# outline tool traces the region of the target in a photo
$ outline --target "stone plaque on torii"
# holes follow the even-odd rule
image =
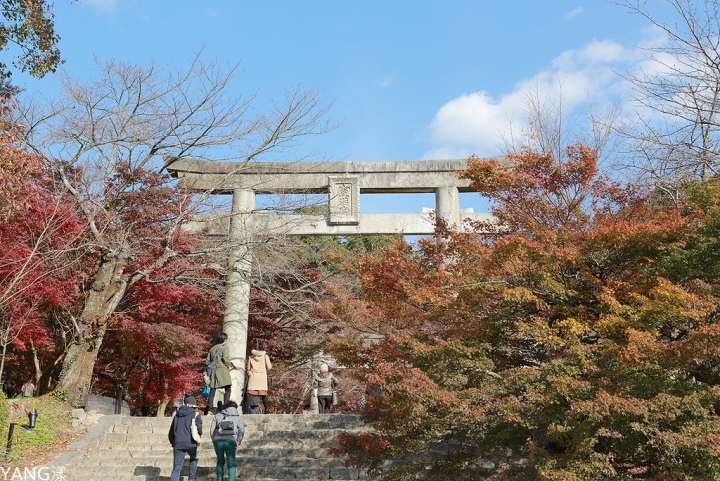
[[[167,162],[167,170],[187,188],[200,192],[232,195],[232,212],[228,215],[220,216],[212,222],[190,222],[189,229],[238,241],[238,246],[230,255],[227,282],[223,331],[227,333],[231,360],[244,376],[246,353],[250,285],[246,278],[251,268],[249,257],[241,241],[259,232],[281,232],[285,235],[296,236],[329,235],[336,236],[397,234],[412,235],[432,235],[435,228],[435,215],[456,229],[463,229],[466,221],[491,221],[491,214],[474,214],[471,209],[460,211],[458,193],[473,192],[468,181],[456,178],[456,172],[467,169],[467,160],[437,160],[358,162],[233,163],[189,160],[180,158]],[[360,199],[361,193],[435,193],[435,211],[413,214],[361,214]],[[328,194],[328,207],[326,215],[303,214],[276,216],[255,212],[255,194]]]

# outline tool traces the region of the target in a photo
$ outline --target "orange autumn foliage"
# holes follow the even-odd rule
[[[336,343],[333,350],[340,361],[356,370],[358,378],[384,391],[366,410],[367,419],[375,422],[384,443],[370,447],[351,437],[340,441],[353,462],[379,469],[384,459],[403,456],[407,463],[385,474],[385,479],[412,479],[420,472],[428,479],[556,480],[659,479],[719,479],[720,470],[720,357],[718,321],[720,257],[704,254],[717,251],[720,224],[707,214],[720,209],[718,183],[687,187],[688,195],[679,203],[651,189],[621,185],[599,172],[594,151],[578,144],[567,149],[568,162],[561,163],[548,154],[528,150],[511,156],[505,164],[471,158],[460,176],[491,201],[498,223],[493,233],[460,234],[439,225],[435,237],[421,240],[416,250],[401,242],[386,248],[382,256],[364,256],[345,266],[358,277],[359,292],[336,292],[343,299],[327,309],[338,319],[351,310],[348,322],[356,327],[357,338]],[[371,320],[359,319],[359,312],[374,316]]]

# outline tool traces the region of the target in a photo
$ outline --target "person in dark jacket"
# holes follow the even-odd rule
[[[236,469],[236,454],[235,452],[244,436],[244,424],[237,410],[237,404],[233,401],[229,401],[224,410],[214,416],[211,425],[211,437],[217,457],[216,468],[216,475],[218,480],[222,480],[225,462],[225,458],[227,458],[228,474],[228,481],[235,481]],[[236,434],[221,434],[218,429],[219,423],[226,419],[234,421],[237,428]]]
[[[229,351],[227,345],[228,334],[221,332],[217,336],[217,344],[212,347],[209,352],[207,358],[208,365],[212,361],[213,363],[209,379],[210,392],[208,398],[208,403],[210,403],[210,410],[214,415],[218,410],[222,410],[222,406],[218,406],[219,400],[215,399],[216,390],[222,388],[225,390],[224,397],[222,404],[226,403],[230,400],[232,381],[229,366]]]
[[[186,453],[190,455],[189,481],[195,481],[198,462],[197,453],[197,445],[192,438],[191,425],[194,421],[196,423],[198,434],[202,435],[202,417],[197,414],[197,404],[195,398],[191,396],[186,396],[181,406],[173,418],[168,435],[168,439],[173,447],[174,461],[174,465],[170,481],[179,481],[181,471]]]

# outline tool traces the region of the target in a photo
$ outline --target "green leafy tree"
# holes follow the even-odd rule
[[[52,5],[44,0],[1,0],[0,5],[2,20],[0,24],[0,51],[5,50],[11,45],[19,49],[18,59],[12,65],[35,77],[41,78],[49,72],[54,72],[61,63],[60,52],[56,46],[60,37],[55,33],[54,18],[52,11]],[[0,61],[0,86],[7,87],[7,81],[11,75],[8,64]]]

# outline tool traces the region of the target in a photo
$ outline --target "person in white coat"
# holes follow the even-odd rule
[[[272,368],[272,364],[265,350],[265,346],[262,342],[258,342],[255,349],[252,350],[247,362],[247,397],[253,396],[261,399],[264,407],[264,413],[267,414],[269,409],[267,396],[268,386],[268,371]],[[250,414],[255,414],[255,404],[251,402],[247,402]]]

